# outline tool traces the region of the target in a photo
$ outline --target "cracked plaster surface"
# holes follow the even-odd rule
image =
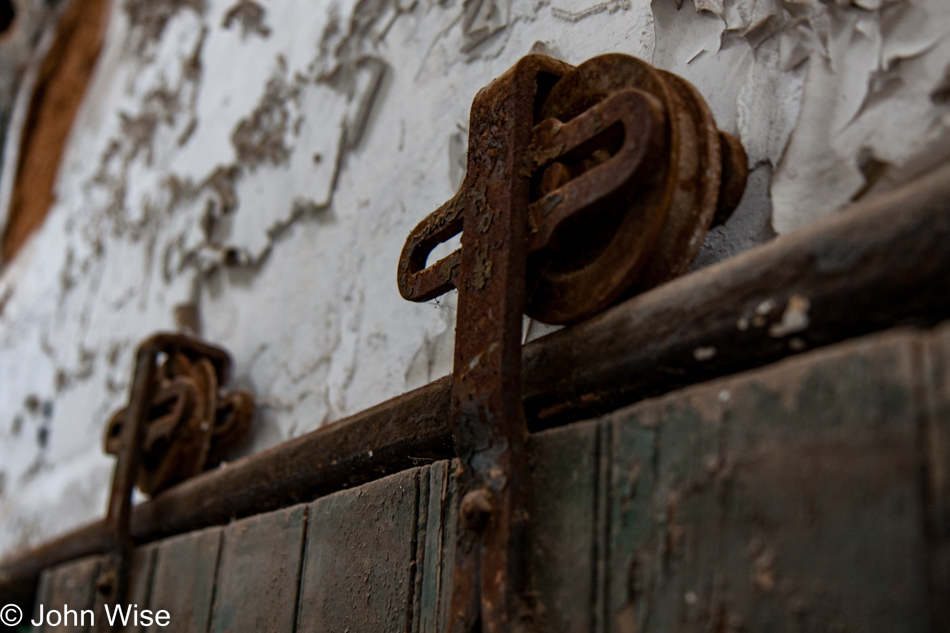
[[[950,81],[950,15],[937,0],[822,2],[810,0],[608,0],[323,0],[316,2],[249,0],[116,0],[107,40],[59,173],[56,205],[40,230],[0,276],[0,553],[35,544],[103,514],[112,463],[100,450],[103,424],[127,397],[133,351],[139,340],[156,329],[188,329],[232,351],[238,386],[255,392],[259,406],[252,437],[232,457],[247,455],[426,383],[452,370],[454,296],[419,305],[404,302],[395,287],[395,266],[405,238],[417,222],[451,195],[463,177],[469,106],[476,92],[532,49],[575,63],[615,50],[644,58],[695,83],[724,129],[741,136],[753,169],[746,197],[731,221],[711,232],[695,266],[707,265],[834,212],[856,199],[899,183],[946,159]],[[550,328],[527,322],[526,337],[540,336]]]

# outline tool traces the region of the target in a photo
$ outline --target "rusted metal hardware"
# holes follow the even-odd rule
[[[571,323],[590,317],[622,297],[654,286],[686,271],[716,215],[722,222],[739,202],[747,174],[745,155],[739,142],[718,131],[711,114],[696,90],[684,80],[623,54],[597,57],[576,68],[545,56],[530,55],[477,94],[471,110],[467,173],[459,192],[411,232],[399,261],[398,284],[403,298],[423,302],[456,287],[459,293],[453,380],[454,439],[461,466],[458,478],[462,497],[449,626],[451,633],[480,629],[496,633],[522,629],[523,549],[526,423],[520,395],[522,313],[549,323]],[[426,268],[433,247],[461,232],[461,249]]]
[[[219,394],[219,386],[229,380],[231,360],[225,351],[183,334],[155,334],[143,342],[137,350],[132,387],[128,406],[116,413],[108,424],[105,443],[107,451],[117,457],[107,515],[107,554],[97,584],[102,600],[118,605],[126,595],[133,543],[130,533],[131,503],[132,490],[136,483],[143,492],[154,494],[221,461],[221,450],[244,437],[253,413],[253,399],[248,393]]]
[[[157,380],[146,415],[145,434],[141,448],[141,462],[136,483],[141,492],[152,495],[220,464],[227,450],[245,437],[250,425],[254,410],[253,396],[243,391],[227,392],[219,388],[227,377],[230,360],[225,351],[209,347],[204,354],[190,354],[180,351],[169,352],[157,373]],[[106,429],[105,452],[118,456],[122,430],[129,416],[130,407],[115,412]]]
[[[808,350],[900,325],[932,325],[950,317],[950,165],[888,193],[870,197],[803,230],[758,247],[626,301],[597,318],[528,343],[523,350],[521,395],[530,432],[591,418],[680,387],[763,366]],[[228,468],[211,470],[134,507],[130,528],[135,542],[141,544],[305,502],[453,454],[451,421],[451,375],[264,451],[233,461]],[[33,548],[21,550],[0,559],[0,603],[15,602],[31,609],[41,571],[69,561],[105,552],[107,528],[101,519]],[[772,336],[772,326],[782,321],[784,309],[795,295],[810,299],[807,329],[787,337]],[[717,350],[712,359],[697,361],[695,349]],[[760,314],[762,304],[775,306],[767,315]],[[761,317],[761,327],[748,322],[754,317]]]

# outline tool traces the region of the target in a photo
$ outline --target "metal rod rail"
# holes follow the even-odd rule
[[[828,219],[633,298],[584,323],[557,332],[526,345],[523,351],[523,400],[529,428],[534,431],[591,417],[683,386],[772,363],[790,355],[897,325],[929,325],[950,317],[950,165],[891,192],[870,198]],[[191,479],[132,509],[131,538],[142,543],[302,502],[424,463],[455,456],[451,434],[451,381],[446,377],[345,419]],[[41,570],[79,557],[106,552],[110,541],[107,524],[102,519],[36,548],[0,560],[0,598],[28,603],[33,597]]]

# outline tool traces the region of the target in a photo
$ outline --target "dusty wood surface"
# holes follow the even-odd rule
[[[132,558],[128,588],[128,596],[122,603],[123,607],[129,604],[135,605],[142,610],[149,608],[150,599],[157,548],[153,543],[136,549]],[[97,632],[111,632],[108,621],[105,615],[105,598],[100,592],[96,592],[94,602],[95,626],[89,630]],[[116,630],[126,633],[140,633],[147,630],[143,622],[136,622],[133,617],[125,626],[121,626]],[[110,602],[110,611],[112,606]]]
[[[149,609],[151,605],[152,582],[154,575],[154,568],[157,555],[157,547],[153,544],[141,547],[136,550],[133,557],[127,601],[144,609]],[[148,630],[142,623],[137,626],[131,624],[121,630],[131,633],[138,633]],[[98,613],[102,613],[101,609]]]
[[[307,521],[307,506],[299,505],[294,507],[237,521],[226,528],[223,537],[221,557],[217,578],[211,629],[216,633],[227,633],[294,630],[301,560]]]
[[[615,523],[610,547],[614,631],[780,630],[889,632],[931,630],[921,489],[918,420],[916,335],[907,333],[866,340],[747,375],[703,385],[611,415],[615,436],[627,437],[613,458]],[[628,494],[641,511],[623,515],[620,500]]]
[[[560,632],[850,631],[891,633],[947,631],[948,533],[950,446],[950,327],[931,332],[900,330],[864,338],[634,405],[597,420],[532,435],[528,550],[529,594],[538,630]],[[198,619],[175,630],[205,631],[214,594],[213,630],[388,631],[444,631],[456,520],[452,464],[440,461],[296,507],[237,521],[224,529],[224,546],[217,564],[221,528],[175,538],[155,544],[155,564],[146,605],[165,605],[179,624],[192,612]],[[90,600],[98,561],[89,559],[43,573],[39,600],[72,604]]]
[[[598,474],[598,424],[592,422],[573,425],[534,436],[530,442],[531,486],[527,509],[529,517],[527,562],[531,581],[529,604],[534,605],[537,630],[586,633],[594,630],[594,607],[598,591],[596,574],[598,556],[595,539]]]
[[[908,186],[858,204],[853,209],[821,223],[675,281],[623,303],[589,322],[554,333],[525,346],[523,390],[529,425],[536,430],[589,417],[686,385],[773,362],[786,356],[901,323],[933,323],[950,314],[950,170],[945,168]],[[448,415],[450,380],[442,379],[369,410],[187,482],[136,508],[131,529],[136,540],[147,541],[300,502],[419,464],[453,455]],[[103,551],[104,525],[97,522],[42,547],[0,563],[0,590],[13,595],[32,594],[41,570],[64,560]]]
[[[90,630],[94,621],[93,617],[83,617],[82,611],[94,609],[96,599],[95,590],[95,582],[99,572],[100,564],[99,556],[85,559],[60,566],[44,572],[44,579],[43,583],[46,601],[44,605],[47,612],[52,608],[62,613],[66,605],[79,616],[71,613],[57,625],[55,620],[50,620],[47,613],[46,624],[32,628],[35,633],[65,632],[70,633],[85,633]]]
[[[443,460],[426,469],[429,479],[428,496],[419,500],[426,503],[426,529],[422,535],[423,557],[417,564],[421,572],[421,583],[418,604],[419,615],[412,630],[424,633],[440,633],[446,630],[448,624],[452,582],[451,572],[454,566],[454,544],[456,540],[457,511],[458,501],[456,481],[452,474],[458,466],[456,461]]]
[[[212,609],[215,583],[223,528],[211,528],[205,530],[170,538],[158,544],[149,600],[149,608],[156,612],[163,609],[172,615],[170,625],[162,630],[168,633],[202,633],[208,630]]]
[[[352,633],[402,633],[410,630],[416,584],[417,520],[419,509],[419,469],[414,469],[355,489],[339,492],[315,501],[310,507],[310,519],[300,591],[300,609],[297,630],[306,633],[321,633],[329,631],[348,631]]]
[[[41,576],[37,589],[36,596],[32,611],[31,622],[38,621],[41,615],[40,610],[41,605],[47,608],[51,603],[51,593],[52,587],[51,583],[52,577],[52,570],[47,570]],[[38,627],[33,626],[28,629],[38,633],[45,627]],[[20,628],[27,628],[26,623]]]
[[[944,325],[926,344],[924,349],[926,414],[923,424],[921,442],[924,459],[924,482],[923,489],[927,510],[928,558],[929,562],[931,607],[936,631],[950,631],[950,536],[950,326]]]

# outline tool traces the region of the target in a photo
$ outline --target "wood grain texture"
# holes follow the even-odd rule
[[[618,444],[614,459],[616,509],[628,491],[638,488],[640,501],[651,486],[649,507],[619,518],[612,531],[611,588],[627,587],[623,602],[613,595],[614,631],[851,631],[872,632],[930,631],[918,440],[918,408],[915,396],[917,336],[908,332],[869,338],[641,404],[612,416],[616,435],[641,439],[639,452]],[[643,482],[643,471],[652,471],[652,483]]]
[[[50,600],[52,589],[52,585],[53,569],[47,569],[42,574],[38,586],[32,613],[31,622],[37,621],[40,616],[40,604],[47,607],[51,604]],[[30,626],[30,630],[34,633],[41,633],[44,627]],[[27,624],[23,623],[20,628],[26,628]]]
[[[310,505],[310,520],[300,590],[300,611],[297,626],[299,633],[323,633],[331,631],[348,631],[352,633],[402,633],[409,630],[413,609],[417,539],[418,496],[420,469],[413,469],[352,490],[343,491],[320,499]]]
[[[149,608],[156,612],[164,609],[171,617],[170,626],[163,628],[153,627],[149,630],[155,633],[205,633],[208,629],[212,608],[223,528],[211,528],[171,538],[157,544],[155,566],[149,603]]]
[[[458,467],[457,461],[444,460],[433,464],[429,470],[429,494],[427,502],[427,528],[425,534],[425,555],[419,566],[422,577],[418,623],[414,623],[413,628],[423,633],[441,633],[447,629],[451,599],[452,577],[457,529],[459,500],[455,473]],[[420,498],[420,504],[426,500]]]
[[[87,610],[94,611],[96,600],[96,592],[95,587],[99,572],[101,561],[100,557],[90,557],[74,562],[65,564],[48,571],[44,575],[48,575],[46,600],[43,604],[47,612],[54,610],[63,613],[67,605],[71,612],[57,624],[55,620],[48,620],[46,626],[34,627],[34,631],[41,631],[45,633],[86,633],[103,614],[93,611],[92,615],[82,613]]]
[[[899,189],[861,201],[848,210],[805,229],[676,280],[620,304],[592,319],[529,343],[523,350],[523,395],[529,427],[534,431],[604,414],[634,402],[706,380],[765,365],[794,354],[901,324],[933,324],[950,316],[950,167],[945,167]],[[135,508],[130,531],[139,543],[306,501],[411,467],[421,459],[444,459],[452,456],[450,401],[451,381],[447,376],[375,407],[193,479]],[[102,551],[106,525],[98,521],[38,548],[0,561],[0,592],[31,596],[41,571],[60,562]],[[807,328],[793,333],[782,326],[786,311],[807,301]]]
[[[157,548],[156,544],[150,544],[135,549],[133,552],[126,598],[119,605],[125,610],[129,605],[140,611],[149,608],[150,598]],[[97,592],[95,602],[96,625],[92,630],[98,632],[111,632],[105,608],[106,601],[101,593]],[[125,633],[140,633],[146,631],[146,627],[130,614],[126,625],[115,629]],[[110,602],[110,612],[113,607]]]
[[[553,633],[587,633],[593,630],[593,609],[597,594],[595,537],[598,478],[598,424],[591,421],[545,432],[532,437],[529,446],[531,468],[526,561],[529,569],[531,600],[535,608],[535,620],[538,630]]]
[[[926,413],[923,422],[921,447],[925,466],[923,490],[927,511],[928,558],[930,566],[930,591],[931,613],[934,620],[934,630],[943,633],[950,632],[950,326],[945,325],[939,329],[926,342],[923,355],[924,367],[924,396],[926,400]]]
[[[260,515],[235,522],[224,530],[211,629],[216,633],[262,632],[292,631],[294,627],[303,543],[307,521],[307,506],[299,505],[291,508]]]
[[[155,563],[157,556],[157,545],[149,544],[136,549],[133,556],[128,594],[128,601],[142,609],[151,609],[151,594]],[[136,633],[147,630],[144,626],[130,626],[122,630],[132,633]]]
[[[446,627],[445,613],[450,599],[450,581],[451,567],[446,567],[446,557],[452,554],[450,545],[455,541],[445,541],[448,536],[454,534],[454,529],[446,525],[446,514],[455,502],[454,491],[450,491],[451,462],[443,460],[426,467],[420,474],[420,481],[428,478],[428,486],[420,486],[420,516],[425,508],[425,531],[419,535],[421,556],[417,558],[416,566],[419,571],[419,590],[412,630],[421,633],[441,633]]]
[[[771,631],[890,633],[947,632],[950,542],[950,326],[931,332],[895,330],[826,348],[769,366],[645,401],[596,420],[536,433],[529,444],[531,483],[527,559],[536,629],[544,632],[647,633]],[[148,605],[170,611],[174,631],[206,631],[210,620],[215,631],[271,630],[442,633],[447,623],[458,506],[453,462],[439,461],[298,506],[158,543]],[[92,588],[75,579],[83,573],[93,579],[96,559],[44,572],[40,588],[46,602]],[[133,593],[144,591],[135,579]]]

